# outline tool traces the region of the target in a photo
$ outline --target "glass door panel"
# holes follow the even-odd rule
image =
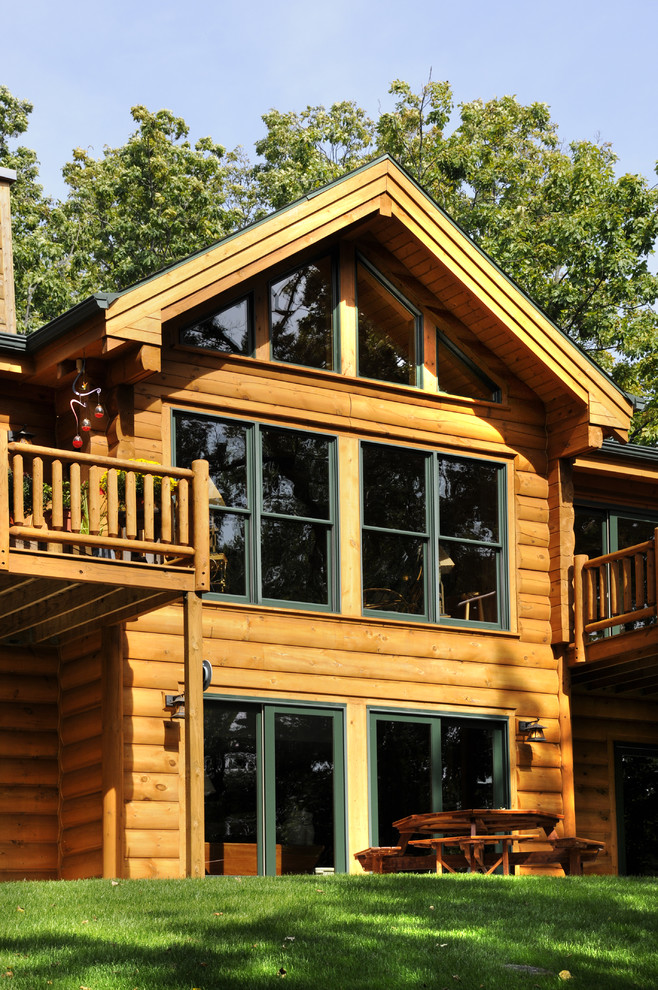
[[[309,873],[318,867],[335,868],[335,768],[332,716],[300,711],[276,711],[272,713],[274,744],[273,792],[274,808],[267,809],[274,827],[268,836],[268,852],[267,873],[273,872],[271,858],[271,840],[275,838],[275,853],[276,873]]]
[[[205,814],[206,870],[212,874],[239,875],[256,875],[259,871],[259,788],[258,771],[260,743],[260,713],[255,707],[223,703],[204,704],[205,758]]]

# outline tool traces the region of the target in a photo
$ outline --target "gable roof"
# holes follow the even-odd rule
[[[119,292],[94,295],[24,340],[27,353],[44,359],[54,343],[69,334],[79,342],[79,325],[91,320],[111,340],[160,345],[162,321],[179,315],[302,251],[367,222],[385,247],[411,266],[409,258],[422,256],[421,279],[450,315],[465,324],[549,405],[564,402],[565,394],[588,409],[588,421],[623,439],[633,409],[624,393],[463,231],[393,159],[385,155],[259,221]]]

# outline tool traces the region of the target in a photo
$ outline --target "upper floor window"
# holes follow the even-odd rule
[[[241,601],[265,604],[282,604],[334,610],[336,599],[336,550],[335,437],[177,411],[175,418],[176,464],[188,467],[194,459],[203,457],[209,461],[211,521],[211,591]]]
[[[645,542],[653,538],[655,528],[658,524],[658,515],[641,514],[626,510],[581,505],[575,507],[574,529],[575,533],[575,554],[586,554],[590,559]]]
[[[300,266],[290,273],[270,284],[270,331],[271,353],[274,360],[326,370],[334,370],[338,367],[337,350],[335,281],[332,257],[325,257]]]
[[[181,343],[197,347],[215,350],[231,354],[248,355],[252,354],[252,304],[251,297],[243,297],[203,317],[181,329],[179,338]]]
[[[487,401],[501,402],[501,388],[494,382],[454,343],[441,331],[437,329],[436,336],[438,378],[439,391],[449,394]]]
[[[504,578],[506,573],[504,499],[505,466],[493,462],[460,458],[390,445],[362,443],[363,508],[362,569],[364,610],[450,623],[477,622],[500,627],[507,622]]]
[[[421,314],[405,298],[363,259],[359,259],[357,263],[356,286],[358,330],[358,376],[399,384],[420,385],[421,345]]]

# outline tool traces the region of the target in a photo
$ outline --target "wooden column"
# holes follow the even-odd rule
[[[571,695],[570,672],[566,661],[563,656],[558,661],[559,692],[558,696],[559,708],[560,746],[562,782],[562,791],[564,822],[563,823],[564,835],[573,836],[577,834],[575,804],[575,789],[573,751],[573,737],[571,707]]]
[[[11,222],[10,187],[17,178],[16,170],[0,167],[0,332],[17,333],[15,303]]]
[[[123,711],[123,628],[120,624],[103,628],[101,641],[102,657],[102,780],[103,802],[103,878],[113,878],[122,876],[123,866],[123,733],[122,729]]]
[[[9,564],[9,496],[8,473],[8,438],[6,430],[2,429],[0,433],[0,573],[8,568]]]
[[[585,624],[583,584],[583,574],[584,566],[588,559],[588,555],[578,555],[574,557],[573,580],[574,608],[574,660],[578,663],[586,662],[586,640],[584,628]]]
[[[203,645],[202,618],[202,598],[194,592],[187,592],[184,601],[185,727],[186,848],[186,859],[185,870],[186,876],[199,877],[205,874],[204,837],[204,766],[203,681],[202,657]]]

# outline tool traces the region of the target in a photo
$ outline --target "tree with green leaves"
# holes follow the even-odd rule
[[[79,297],[97,290],[119,290],[212,243],[245,223],[250,217],[245,169],[238,152],[229,152],[206,136],[191,146],[185,121],[166,109],[153,113],[138,105],[130,111],[138,128],[121,148],[105,148],[102,158],[96,158],[79,148],[62,171],[70,192],[53,217],[67,246],[70,281]]]
[[[29,117],[33,107],[29,101],[14,97],[5,86],[0,85],[0,166],[17,171],[17,181],[12,187],[12,226],[17,322],[19,331],[25,333],[35,330],[53,316],[67,308],[72,298],[69,288],[63,276],[63,250],[53,236],[52,220],[53,202],[43,194],[42,186],[38,183],[39,165],[35,152],[22,145],[12,148],[12,140],[21,136],[27,130]]]
[[[446,133],[456,111],[449,83],[429,81],[417,94],[402,80],[391,85],[396,104],[373,124],[355,104],[308,108],[302,115],[272,112],[263,118],[270,133],[256,147],[266,157],[267,167],[256,167],[254,174],[260,201],[279,206],[278,193],[302,195],[335,176],[345,161],[345,168],[362,164],[376,152],[393,155],[477,243],[535,300],[547,315],[612,375],[620,386],[651,401],[647,409],[636,417],[634,440],[651,443],[658,438],[658,278],[648,265],[658,236],[658,189],[640,175],[615,175],[616,156],[609,145],[580,141],[562,146],[546,103],[524,106],[511,96],[459,105],[457,124]],[[327,122],[337,119],[345,126],[328,132]]]

